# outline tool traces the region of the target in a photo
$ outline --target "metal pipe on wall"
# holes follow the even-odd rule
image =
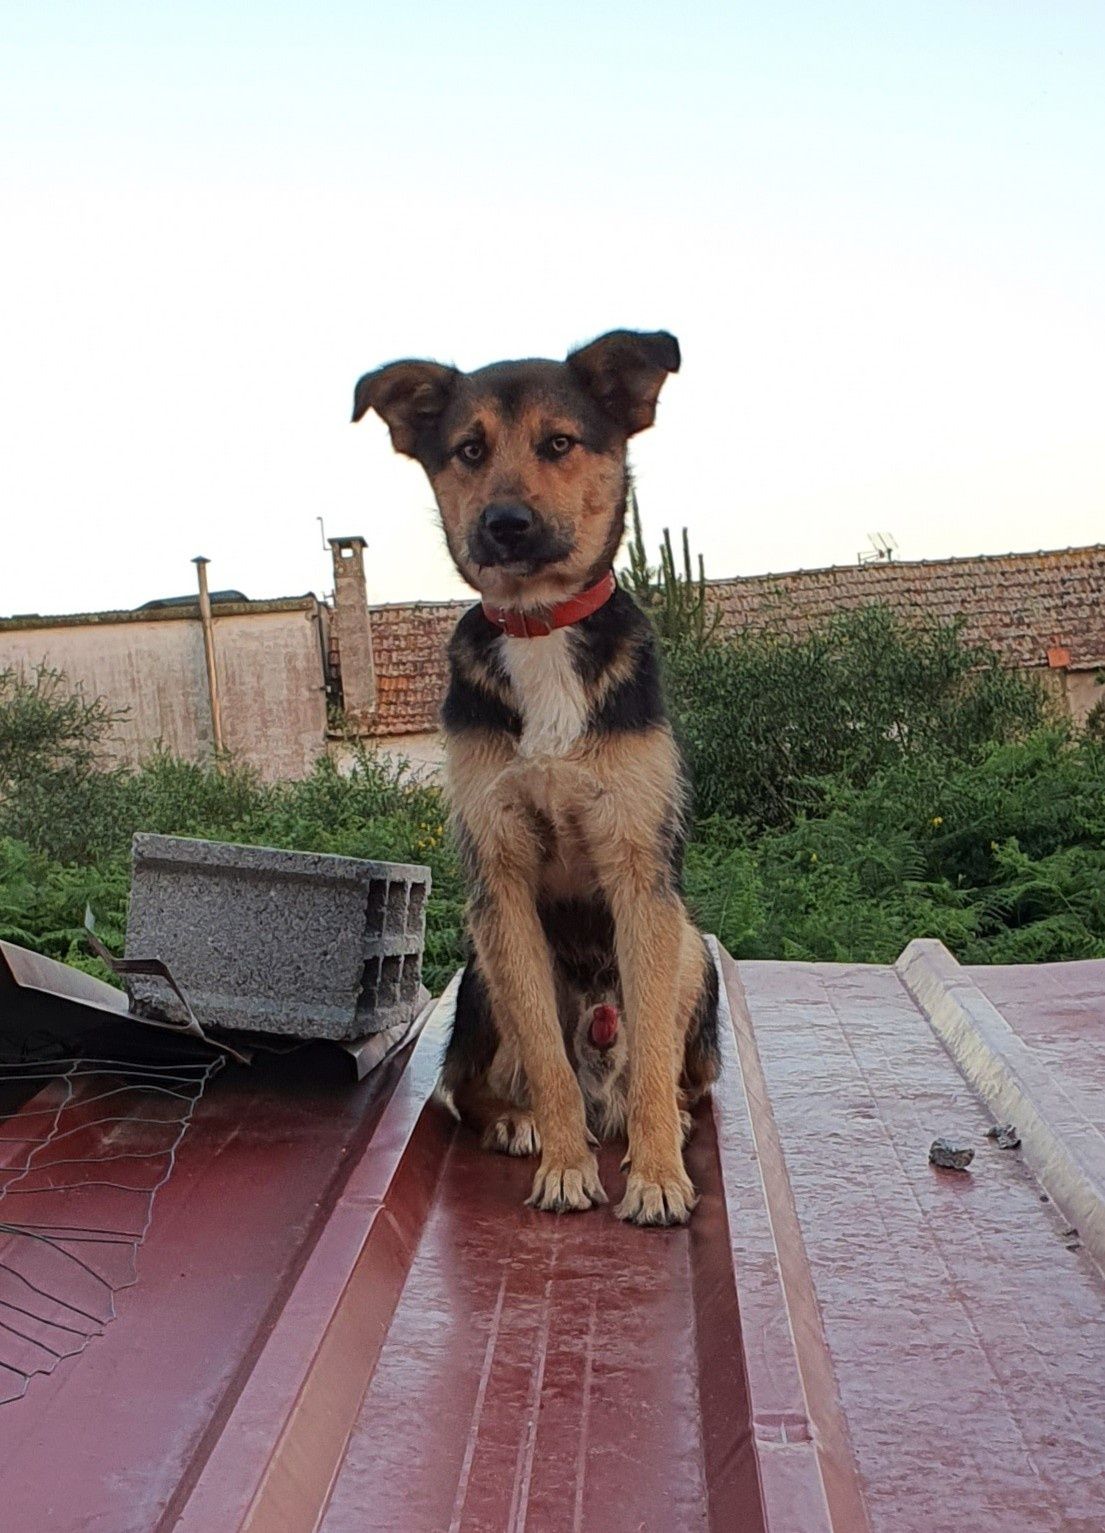
[[[217,755],[221,755],[223,748],[222,724],[218,688],[212,612],[206,570],[209,560],[203,556],[198,556],[191,561],[197,566],[200,616],[203,637],[214,748]]]

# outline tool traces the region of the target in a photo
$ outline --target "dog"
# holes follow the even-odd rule
[[[441,1079],[442,1094],[493,1150],[540,1156],[529,1204],[551,1212],[582,1211],[604,1203],[578,1060],[572,1065],[582,1006],[614,1005],[623,1024],[627,1070],[622,1108],[598,1127],[626,1127],[628,1179],[616,1215],[641,1226],[685,1223],[697,1199],[682,1159],[684,1116],[719,1074],[717,970],[683,903],[681,882],[688,804],[687,782],[663,702],[656,641],[649,619],[617,583],[611,566],[624,534],[629,484],[627,441],[653,424],[662,384],[680,365],[679,344],[671,334],[610,331],[559,361],[499,362],[468,373],[432,361],[398,361],[366,374],[355,386],[353,420],[373,410],[384,418],[394,449],[419,461],[432,486],[451,558],[482,600],[460,619],[449,646],[450,681],[442,712],[452,824],[470,891],[467,921],[471,953],[461,978]]]

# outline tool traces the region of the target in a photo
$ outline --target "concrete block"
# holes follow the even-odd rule
[[[138,833],[132,848],[132,883],[125,956],[162,958],[204,1025],[346,1041],[408,1022],[418,1007],[429,868]],[[180,1021],[180,1004],[161,981],[133,977],[127,984],[135,1003]]]

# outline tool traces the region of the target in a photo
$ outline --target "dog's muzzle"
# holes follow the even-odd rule
[[[486,506],[469,538],[469,552],[473,562],[481,566],[521,565],[532,570],[565,557],[570,549],[530,507],[518,502],[497,502]]]

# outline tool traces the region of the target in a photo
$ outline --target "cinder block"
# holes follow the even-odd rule
[[[203,1025],[345,1041],[389,1028],[412,1018],[418,1004],[430,869],[423,867],[138,833],[134,838],[126,957],[160,957],[168,966]],[[132,977],[126,983],[134,1001],[174,1020],[183,1020],[179,1002],[161,981]]]

